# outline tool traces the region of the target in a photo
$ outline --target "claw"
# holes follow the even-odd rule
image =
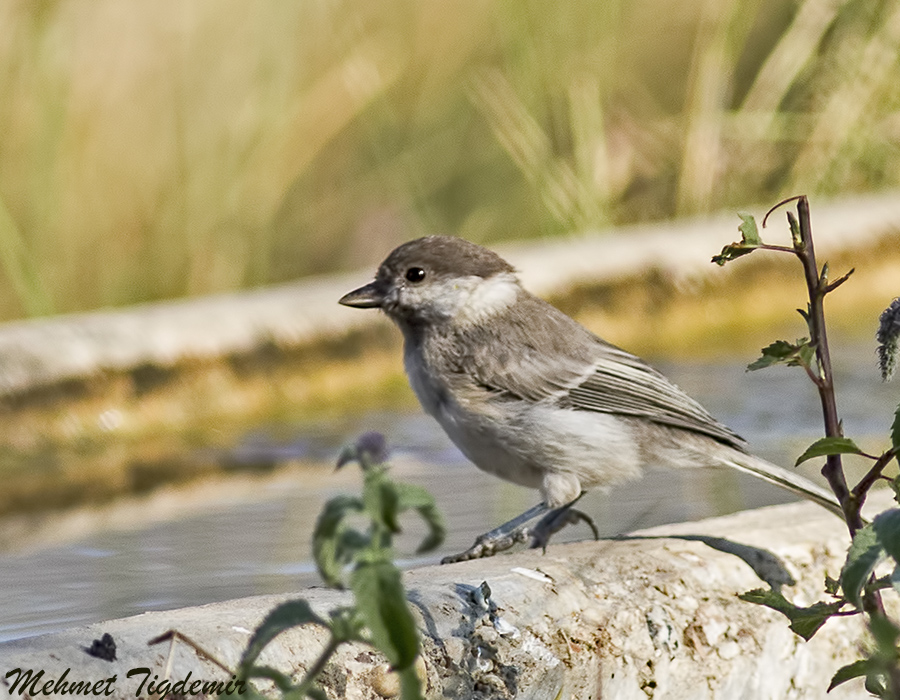
[[[553,511],[543,517],[529,533],[530,537],[529,547],[533,549],[540,548],[545,552],[550,539],[555,534],[567,526],[583,522],[591,528],[595,540],[599,539],[599,531],[593,519],[582,511],[574,508],[569,504]]]
[[[595,539],[599,539],[599,530],[591,517],[573,507],[581,497],[580,496],[568,504],[548,512],[548,508],[543,504],[537,505],[516,518],[477,538],[473,546],[460,554],[443,557],[441,564],[453,563],[488,557],[509,549],[520,543],[528,543],[531,548],[541,548],[545,550],[551,536],[567,525],[584,521],[591,529]],[[539,517],[541,518],[534,527],[528,527],[529,523]]]

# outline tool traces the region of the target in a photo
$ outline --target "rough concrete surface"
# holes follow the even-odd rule
[[[737,599],[738,593],[767,584],[797,580],[782,589],[789,599],[805,606],[823,598],[824,575],[838,575],[849,539],[840,520],[811,504],[791,504],[639,532],[620,540],[551,546],[546,554],[526,552],[484,560],[407,571],[404,581],[424,638],[424,675],[429,698],[638,699],[749,699],[822,698],[835,669],[858,658],[863,625],[857,616],[830,620],[809,644],[794,635],[781,615]],[[41,683],[58,679],[68,669],[67,681],[117,679],[100,687],[117,698],[134,697],[142,679],[230,680],[230,673],[183,641],[147,646],[148,641],[172,628],[188,636],[226,668],[234,668],[253,628],[275,604],[294,597],[305,597],[320,614],[348,600],[346,593],[313,588],[288,596],[264,596],[111,621],[0,645],[0,695],[8,694],[9,672],[18,668],[44,672]],[[381,656],[364,646],[342,647],[322,678],[329,698],[367,699],[392,696],[397,690]],[[321,650],[325,638],[322,629],[309,626],[282,633],[266,650],[260,661],[299,678]],[[116,642],[116,661],[91,658],[83,649],[108,632]],[[833,698],[868,697],[858,679],[829,694]],[[479,603],[472,592],[486,580],[495,609]],[[129,670],[151,669],[128,678]],[[884,508],[888,499],[874,499]]]

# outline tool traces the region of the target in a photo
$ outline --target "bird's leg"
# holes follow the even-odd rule
[[[460,554],[448,556],[442,559],[441,564],[453,563],[472,559],[488,557],[510,548],[518,542],[526,542],[529,536],[529,530],[526,526],[528,522],[547,513],[549,509],[544,503],[540,503],[513,519],[486,533],[477,537],[473,546]]]
[[[472,559],[489,557],[506,550],[518,543],[530,542],[531,547],[546,547],[550,537],[568,524],[583,521],[591,527],[596,538],[598,533],[592,519],[582,512],[571,508],[584,494],[580,495],[568,504],[556,509],[551,509],[543,503],[536,505],[515,518],[478,537],[471,548],[459,554],[443,558],[441,564],[453,563]],[[539,517],[542,519],[532,528],[528,527],[528,523]]]
[[[599,531],[593,519],[584,512],[573,507],[584,494],[583,491],[578,497],[569,503],[547,513],[528,533],[531,539],[530,548],[540,548],[545,551],[551,537],[556,533],[568,525],[584,521],[591,529],[595,540],[599,538]]]

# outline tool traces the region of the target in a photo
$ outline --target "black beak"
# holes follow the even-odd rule
[[[357,308],[380,308],[384,300],[384,296],[383,285],[377,280],[346,294],[337,302],[345,306]]]

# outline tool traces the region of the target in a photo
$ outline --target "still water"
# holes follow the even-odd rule
[[[98,510],[52,516],[43,526],[42,543],[0,554],[0,641],[122,616],[265,593],[290,592],[319,581],[310,560],[310,532],[323,503],[337,493],[356,493],[361,478],[353,465],[335,474],[331,466],[342,444],[368,429],[384,432],[393,448],[393,477],[423,485],[435,494],[451,533],[441,551],[425,559],[404,558],[403,565],[431,562],[469,547],[476,536],[536,503],[536,493],[489,478],[468,463],[430,419],[420,414],[377,413],[346,420],[339,424],[255,426],[228,452],[234,462],[267,456],[284,465],[259,476],[242,475],[132,499]],[[800,370],[781,368],[747,374],[738,361],[715,364],[656,363],[658,367],[748,441],[755,453],[786,466],[821,432],[817,395]],[[583,509],[595,518],[603,536],[792,500],[793,496],[749,477],[728,471],[698,469],[681,473],[656,471],[609,494],[593,493],[583,501]],[[836,383],[845,432],[871,451],[884,449],[894,409],[900,400],[900,380],[883,385],[875,370],[872,345],[838,352]],[[411,516],[397,547],[403,557],[415,550],[417,525]],[[575,527],[558,535],[556,541],[588,537],[587,529]]]

